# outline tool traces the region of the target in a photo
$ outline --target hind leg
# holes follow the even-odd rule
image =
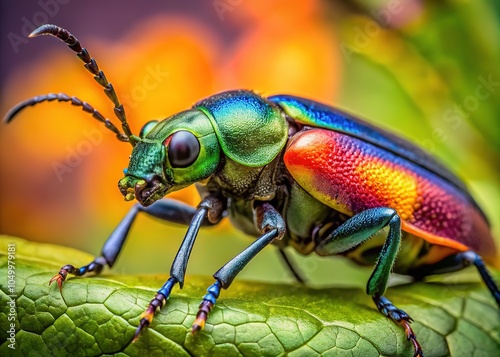
[[[372,237],[376,233],[385,227],[389,227],[389,231],[372,274],[368,281],[366,290],[367,294],[371,296],[379,311],[404,329],[408,340],[412,342],[414,349],[414,356],[424,356],[421,347],[410,325],[412,319],[408,314],[391,303],[384,295],[390,274],[400,246],[401,238],[401,219],[395,210],[381,207],[370,209],[354,215],[317,244],[316,252],[320,255],[333,255],[340,254],[355,248]]]
[[[487,269],[481,257],[473,251],[464,251],[450,256],[434,264],[423,266],[408,272],[417,279],[421,279],[426,276],[447,273],[461,270],[469,266],[474,265],[478,271],[482,279],[488,288],[498,306],[500,307],[500,290],[493,278]]]

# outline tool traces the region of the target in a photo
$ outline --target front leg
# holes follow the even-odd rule
[[[199,230],[205,218],[212,224],[218,223],[222,217],[226,205],[216,197],[208,196],[200,203],[195,213],[189,226],[188,230],[182,243],[171,266],[170,274],[169,278],[151,301],[145,311],[141,316],[140,323],[134,335],[132,342],[135,342],[143,329],[150,325],[155,313],[159,311],[165,304],[171,293],[172,288],[178,283],[182,290],[185,274],[189,258],[196,238]]]
[[[96,257],[92,262],[84,266],[77,268],[69,264],[62,267],[59,272],[50,280],[49,284],[56,281],[60,290],[62,290],[62,283],[66,280],[68,273],[77,276],[81,276],[92,272],[96,274],[100,273],[106,265],[112,267],[116,261],[122,249],[127,238],[132,225],[139,213],[143,212],[151,216],[170,222],[188,225],[196,212],[196,208],[188,205],[182,202],[171,199],[164,199],[154,203],[148,207],[144,207],[137,203],[130,210],[127,214],[113,231],[103,246],[100,256]],[[203,224],[207,225],[212,223],[207,220]]]

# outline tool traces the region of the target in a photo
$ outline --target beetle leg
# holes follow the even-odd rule
[[[408,314],[397,308],[386,298],[383,295],[386,289],[389,276],[398,252],[401,240],[401,221],[399,216],[394,209],[381,207],[369,209],[353,216],[341,225],[326,237],[319,241],[316,250],[319,255],[333,255],[342,253],[355,248],[370,238],[380,230],[387,226],[390,228],[386,239],[381,249],[380,255],[373,272],[368,281],[366,291],[372,297],[380,312],[404,328],[408,339],[412,342],[414,346],[415,356],[423,356],[422,351],[414,333],[409,325],[412,320]]]
[[[306,285],[306,280],[304,279],[302,275],[291,260],[290,259],[286,252],[283,248],[279,248],[279,252],[282,259],[298,283]]]
[[[383,296],[374,296],[373,299],[379,311],[385,316],[404,328],[406,335],[407,339],[413,343],[414,349],[414,357],[418,356],[423,357],[422,349],[410,325],[413,320],[407,313],[393,305],[392,302]]]
[[[367,285],[367,293],[371,296],[382,296],[385,291],[390,273],[398,252],[401,240],[401,221],[396,211],[390,208],[372,208],[355,215],[349,219],[337,228],[329,235],[318,243],[316,250],[318,254],[323,256],[339,254],[350,250],[358,246],[370,238],[384,227],[389,226],[389,232],[385,242],[382,248],[376,265]]]
[[[116,261],[118,256],[122,249],[131,227],[136,217],[139,212],[144,212],[151,216],[175,223],[188,224],[196,212],[196,208],[175,200],[169,199],[165,199],[156,202],[148,207],[144,207],[139,204],[135,204],[114,230],[109,237],[103,246],[100,256],[96,257],[92,262],[79,268],[69,265],[63,266],[57,274],[50,280],[49,284],[56,281],[60,290],[62,290],[62,284],[66,279],[68,274],[79,276],[92,272],[99,274],[107,264],[111,268]]]
[[[414,271],[410,271],[409,274],[420,280],[425,276],[429,275],[446,273],[460,270],[473,264],[477,269],[482,279],[488,288],[499,307],[500,307],[500,290],[490,273],[488,271],[481,257],[473,251],[465,251],[450,256],[436,263],[416,268]]]
[[[227,289],[237,275],[262,249],[270,244],[275,239],[281,239],[285,232],[285,223],[283,219],[273,206],[268,203],[260,203],[254,209],[254,220],[259,230],[263,234],[244,250],[220,268],[213,276],[217,281],[207,289],[207,293],[203,298],[191,330],[194,333],[204,328],[209,313],[215,304],[220,292],[221,288]]]
[[[200,228],[206,217],[211,224],[219,222],[222,217],[225,208],[222,202],[218,199],[209,195],[200,203],[192,219],[183,241],[171,266],[169,279],[165,283],[162,288],[158,290],[156,296],[152,299],[147,308],[140,316],[140,323],[134,335],[132,342],[134,342],[138,339],[140,332],[150,324],[153,318],[155,313],[159,311],[165,304],[170,295],[172,288],[178,283],[182,290],[188,262],[196,237]]]

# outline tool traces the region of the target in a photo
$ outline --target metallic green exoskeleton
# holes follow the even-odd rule
[[[215,282],[207,290],[192,328],[193,333],[202,329],[222,289],[227,289],[237,275],[256,254],[272,242],[277,246],[285,262],[300,283],[304,281],[286,256],[285,247],[291,246],[302,254],[343,255],[361,264],[375,266],[366,288],[380,312],[402,327],[414,347],[415,356],[422,355],[422,349],[410,326],[411,318],[391,303],[384,295],[391,271],[420,278],[430,275],[462,269],[471,264],[475,266],[500,307],[500,291],[483,263],[500,264],[486,217],[460,180],[437,161],[412,144],[392,134],[329,106],[302,98],[282,95],[265,98],[247,90],[236,90],[217,94],[199,102],[190,109],[163,120],[147,122],[138,136],[133,135],[126,121],[124,110],[113,88],[90,55],[69,32],[54,25],[44,25],[33,32],[32,36],[50,34],[63,40],[79,57],[112,101],[123,132],[86,103],[64,94],[50,94],[32,98],[19,104],[6,115],[7,123],[25,107],[45,101],[68,101],[84,109],[106,125],[121,141],[130,142],[133,147],[129,165],[118,185],[126,200],[137,199],[140,204],[136,204],[111,234],[98,257],[84,267],[64,266],[54,278],[60,289],[68,274],[80,276],[91,272],[98,273],[106,266],[113,267],[139,211],[167,221],[188,225],[188,230],[170,270],[170,277],[158,291],[143,314],[133,340],[151,323],[154,315],[166,302],[176,284],[182,288],[189,257],[200,226],[216,224],[227,215],[237,228],[257,238],[252,244],[224,265],[214,274]],[[201,197],[201,203],[195,208],[163,196],[196,183]]]
[[[179,113],[159,123],[134,147],[126,177],[119,182],[120,189],[127,199],[135,198],[146,207],[171,192],[204,180],[213,175],[220,165],[223,154],[233,164],[225,165],[224,176],[228,180],[235,179],[239,181],[241,174],[237,170],[238,165],[248,168],[260,168],[271,162],[282,150],[286,142],[288,129],[285,121],[277,107],[266,102],[254,93],[246,91],[235,91],[216,95],[195,105],[193,109]],[[184,158],[187,162],[179,164],[179,155],[189,155],[192,152],[192,157]],[[165,146],[177,148],[169,151],[170,157],[165,153]],[[273,193],[269,192],[263,194],[268,197]],[[190,147],[191,143],[197,147]],[[178,151],[177,145],[181,146]]]

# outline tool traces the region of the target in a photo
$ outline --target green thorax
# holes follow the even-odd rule
[[[206,99],[196,104],[193,109],[182,112],[160,122],[151,129],[143,128],[147,133],[133,149],[126,175],[119,183],[120,190],[127,199],[137,198],[141,203],[147,205],[169,193],[198,182],[211,178],[211,182],[221,185],[220,190],[234,196],[264,199],[273,197],[275,188],[272,184],[274,167],[271,163],[277,160],[286,143],[288,136],[288,124],[282,111],[274,104],[250,91],[239,90],[221,93]],[[174,139],[185,135],[198,143],[196,155],[188,165],[181,165],[170,161],[183,146],[173,145]]]
[[[254,167],[268,165],[280,152],[286,143],[288,132],[288,128],[285,117],[278,107],[253,92],[244,90],[237,90],[220,93],[197,103],[194,107],[204,112],[210,119],[218,137],[221,148],[227,157],[245,166]]]

